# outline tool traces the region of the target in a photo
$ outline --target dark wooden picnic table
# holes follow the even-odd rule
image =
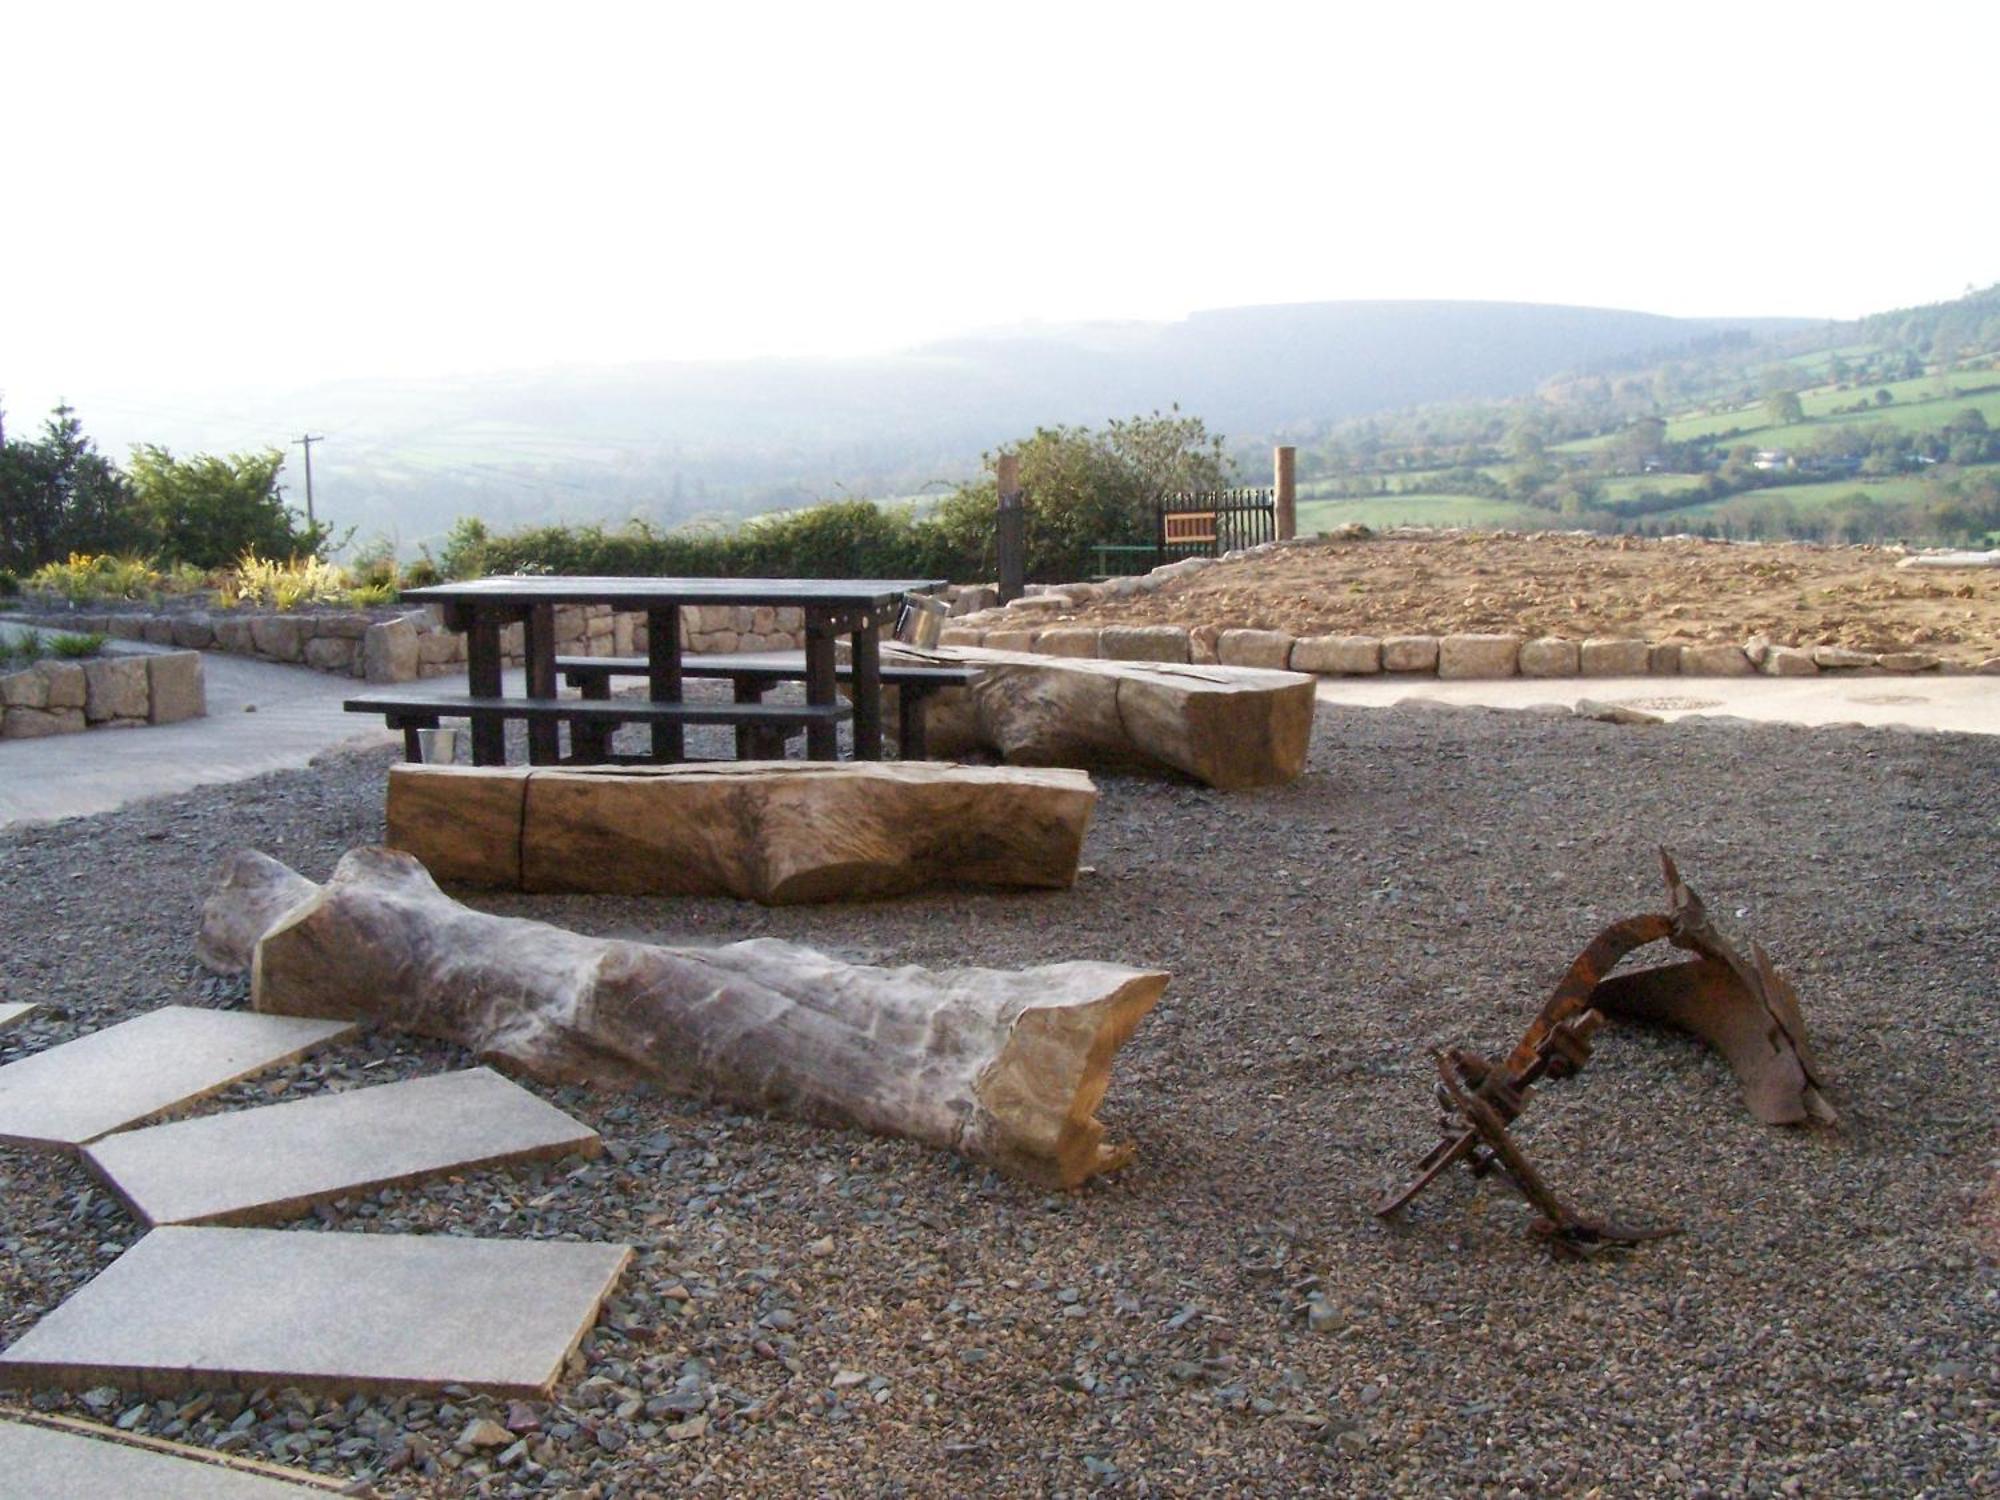
[[[646,616],[648,700],[652,706],[682,703],[681,607],[699,605],[798,608],[804,619],[807,754],[818,761],[837,758],[837,719],[846,713],[837,691],[837,640],[850,638],[854,753],[857,759],[880,760],[883,741],[879,646],[883,626],[892,623],[905,594],[943,588],[944,579],[852,580],[508,576],[404,590],[402,599],[439,605],[446,628],[466,633],[470,700],[490,707],[471,714],[474,764],[504,764],[506,704],[517,704],[527,720],[531,763],[550,764],[559,760],[561,713],[548,705],[577,702],[558,698],[554,610],[557,605],[604,605]],[[522,623],[527,683],[525,700],[503,697],[502,628]],[[651,722],[654,759],[684,759],[683,719],[667,708],[633,717]],[[601,751],[601,725],[588,736]],[[593,712],[616,712],[615,705],[598,704]],[[722,709],[703,709],[705,722]]]

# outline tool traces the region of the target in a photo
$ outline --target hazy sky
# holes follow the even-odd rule
[[[674,4],[12,5],[0,41],[0,135],[8,161],[0,239],[0,399],[19,421],[60,396],[114,389],[154,393],[165,411],[204,388],[602,361],[884,349],[968,327],[1028,320],[1176,316],[1201,307],[1320,299],[1436,297],[1561,301],[1686,314],[1854,315],[2000,281],[2000,197],[1991,192],[1991,80],[2000,16],[1992,4],[1466,5],[1222,5]]]

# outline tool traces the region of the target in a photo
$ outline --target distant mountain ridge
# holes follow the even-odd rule
[[[741,514],[837,496],[907,494],[972,473],[980,453],[1046,424],[1090,423],[1176,405],[1236,439],[1430,402],[1527,394],[1551,376],[1644,357],[1724,334],[1764,339],[1822,326],[1805,320],[1681,318],[1610,309],[1493,302],[1405,301],[1316,303],[1216,309],[1170,323],[1103,323],[979,332],[877,357],[642,364],[529,371],[455,380],[346,381],[239,404],[229,433],[111,434],[111,441],[164,440],[179,448],[245,445],[243,424],[267,421],[274,439],[304,422],[332,437],[314,460],[322,514],[409,541],[442,532],[457,515],[478,514],[503,524],[534,518],[619,520],[635,513],[668,525],[702,514]]]

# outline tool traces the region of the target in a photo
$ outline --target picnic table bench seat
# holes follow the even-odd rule
[[[969,686],[976,667],[938,664],[914,665],[884,662],[880,669],[880,684],[898,690],[899,753],[905,761],[925,758],[925,704],[933,694],[945,688]],[[680,668],[683,677],[731,680],[740,704],[760,703],[764,692],[779,682],[806,681],[807,671],[803,653],[720,653],[684,657]],[[566,684],[580,688],[588,701],[607,701],[613,676],[645,677],[649,670],[647,658],[639,656],[557,656],[555,666]],[[851,681],[852,666],[844,662],[836,667],[837,680]],[[748,730],[739,730],[739,740],[743,742]]]
[[[406,760],[422,762],[419,729],[435,729],[442,717],[570,723],[576,758],[604,760],[609,733],[621,724],[641,723],[659,726],[734,725],[741,745],[760,759],[783,759],[785,741],[815,724],[836,724],[853,716],[850,703],[825,704],[744,702],[657,702],[634,699],[484,697],[446,694],[419,697],[379,694],[345,700],[346,712],[382,712],[389,728],[404,731]]]

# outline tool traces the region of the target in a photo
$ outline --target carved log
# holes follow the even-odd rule
[[[475,912],[446,897],[414,858],[389,849],[352,850],[311,900],[286,910],[256,944],[251,970],[256,1009],[300,1016],[365,1018],[453,1041],[538,1079],[618,1087],[644,1081],[752,1106],[777,1107],[941,1146],[1043,1185],[1074,1186],[1129,1159],[1131,1147],[1108,1144],[1095,1112],[1108,1086],[1113,1057],[1164,989],[1166,973],[1076,961],[1017,971],[892,969],[850,965],[790,943],[761,939],[712,949],[671,948],[586,936],[545,924]],[[250,880],[234,880],[211,901],[202,946],[227,961],[261,895]],[[270,885],[292,872],[256,867]]]
[[[912,664],[972,665],[979,669],[960,701],[948,690],[930,703],[927,732],[934,754],[956,754],[970,740],[1014,764],[1173,769],[1219,789],[1282,785],[1302,774],[1310,742],[1315,702],[1314,680],[1308,675],[1257,669],[1046,656],[963,647],[916,648],[884,646],[884,660]]]
[[[240,974],[248,968],[256,942],[285,912],[317,894],[320,888],[278,861],[256,850],[239,850],[204,907],[202,928],[197,938],[197,957],[207,968],[222,974]]]
[[[731,764],[551,769],[401,765],[391,770],[387,804],[388,844],[417,856],[438,880],[538,891],[729,896],[775,904],[875,897],[946,883],[1058,889],[1072,884],[1097,791],[1083,772],[910,763],[744,762]]]

